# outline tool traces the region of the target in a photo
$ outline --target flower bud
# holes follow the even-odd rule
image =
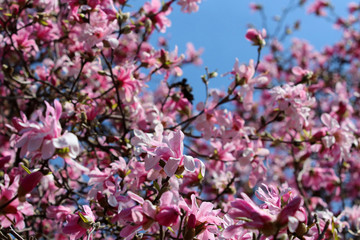
[[[266,43],[264,38],[266,37],[266,31],[264,28],[261,33],[254,29],[249,29],[245,35],[246,39],[253,43],[253,45],[261,47],[265,46]]]

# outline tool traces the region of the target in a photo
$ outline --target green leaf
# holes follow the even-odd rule
[[[42,20],[39,21],[40,24],[44,26],[48,26],[49,25],[48,22],[42,19]]]
[[[31,174],[31,172],[25,165],[21,164],[21,167],[29,174]]]
[[[169,226],[166,228],[171,232],[175,234],[174,230]]]
[[[78,214],[84,223],[89,223],[91,222],[87,219],[85,217],[81,212],[78,212]]]
[[[331,226],[332,224],[332,229],[331,230],[335,240],[339,240],[338,234],[336,228],[334,221],[332,221]]]

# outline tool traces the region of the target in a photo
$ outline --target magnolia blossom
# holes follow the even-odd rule
[[[327,127],[327,135],[322,138],[322,142],[327,149],[331,148],[332,155],[337,159],[345,158],[346,159],[350,158],[350,151],[353,144],[357,146],[358,142],[352,132],[353,132],[351,125],[346,125],[340,126],[337,120],[327,113],[321,114],[321,120],[323,124]]]
[[[308,9],[308,13],[315,13],[317,15],[322,16],[326,16],[326,11],[325,13],[324,8],[330,6],[330,2],[325,0],[316,0],[310,5]]]
[[[108,15],[102,10],[92,11],[90,17],[90,22],[79,25],[79,40],[84,41],[85,45],[84,44],[85,49],[90,50],[94,45],[98,45],[105,40],[109,43],[112,48],[116,48],[119,43],[115,36],[112,36],[112,32],[117,29],[117,25],[114,21],[110,21],[107,19]],[[103,46],[98,46],[101,47]]]
[[[162,125],[157,125],[155,129],[155,134],[144,133],[140,130],[134,130],[134,136],[131,141],[133,145],[138,146],[138,155],[141,155],[141,153],[146,153],[146,157],[144,158],[145,164],[145,169],[148,170],[152,169],[159,170],[163,168],[166,174],[170,177],[174,175],[177,170],[179,166],[183,166],[186,170],[191,172],[195,171],[195,163],[197,160],[190,156],[183,154],[183,144],[184,134],[180,130],[172,131],[167,133],[163,131]]]
[[[198,4],[202,3],[201,2],[201,0],[180,0],[176,3],[179,4],[181,7],[181,11],[188,13],[197,12],[199,8]]]
[[[114,73],[115,78],[118,82],[117,83],[119,87],[120,92],[120,96],[123,100],[124,98],[126,102],[131,102],[136,94],[138,93],[142,85],[138,80],[134,78],[132,74],[133,70],[134,69],[128,68],[118,67],[113,70],[113,75]]]
[[[142,228],[142,229],[146,230],[152,227],[153,224],[156,220],[160,225],[169,227],[174,225],[178,222],[180,214],[180,209],[178,205],[179,200],[177,195],[170,191],[166,192],[162,195],[160,199],[160,203],[158,207],[154,205],[151,201],[142,199],[142,197],[130,191],[129,190],[128,195],[133,201],[141,205],[138,205],[128,208],[122,210],[119,215],[120,220],[128,223],[126,227],[121,231],[120,236],[130,238],[138,231]]]
[[[209,202],[202,202],[200,206],[198,206],[194,193],[191,197],[191,204],[190,206],[183,200],[179,202],[181,208],[186,211],[187,221],[187,225],[185,229],[184,236],[186,239],[193,235],[195,230],[200,228],[201,232],[197,237],[198,239],[203,240],[215,240],[215,235],[218,231],[217,225],[220,225],[221,221],[219,217],[220,209],[214,210],[214,205]]]
[[[14,222],[16,228],[21,229],[25,228],[24,215],[29,216],[34,214],[34,208],[30,203],[26,202],[21,203],[16,196],[17,192],[19,188],[19,176],[15,177],[15,179],[10,179],[9,175],[5,174],[3,180],[4,178],[4,184],[0,184],[0,206],[3,209],[0,209],[0,226],[4,228],[9,228]],[[4,208],[3,206],[6,204],[7,204]]]
[[[63,233],[69,235],[70,239],[71,240],[82,238],[82,237],[87,235],[87,230],[93,228],[93,224],[95,221],[95,217],[90,207],[86,205],[82,206],[85,212],[79,212],[76,214],[71,214],[66,217],[67,223],[63,228]]]
[[[194,45],[191,43],[187,43],[186,48],[187,46],[186,53],[186,60],[187,62],[191,62],[196,65],[201,65],[203,61],[202,60],[200,57],[204,50],[205,49],[201,48],[196,51]]]
[[[297,196],[291,195],[291,191],[285,191],[284,193],[280,193],[272,187],[265,186],[265,191],[260,188],[257,193],[258,198],[262,201],[264,201],[264,205],[258,206],[245,194],[241,192],[242,199],[237,199],[230,203],[232,207],[228,213],[231,218],[241,220],[236,224],[228,227],[225,231],[224,236],[231,237],[243,228],[260,230],[265,236],[270,236],[288,226],[289,219],[296,221],[289,217],[295,217],[297,223],[306,221],[306,215],[301,208],[302,204],[302,199]],[[289,224],[293,229],[298,227],[293,224]]]
[[[265,40],[266,36],[266,30],[264,29],[260,32],[254,29],[248,29],[246,34],[245,36],[248,41],[252,42],[253,45],[261,47],[265,46],[266,42]]]
[[[354,13],[356,11],[360,9],[360,5],[358,3],[354,2],[350,2],[348,5],[348,10],[350,13]]]
[[[254,89],[256,85],[261,85],[265,84],[270,80],[265,76],[260,75],[255,77],[254,78],[255,72],[254,61],[252,60],[249,61],[249,65],[247,66],[243,64],[241,65],[240,66],[239,61],[236,57],[235,65],[234,63],[233,69],[230,73],[235,77],[235,81],[232,83],[230,87],[234,88],[233,87],[238,84],[242,86],[239,92],[241,97],[243,98],[243,103],[245,110],[250,110],[252,106]]]
[[[155,25],[159,30],[160,32],[164,33],[166,30],[166,28],[171,26],[171,22],[166,16],[170,14],[171,10],[171,8],[164,12],[158,12],[161,10],[162,6],[160,0],[153,0],[150,2],[146,2],[143,7],[144,11],[148,14],[154,14],[153,18],[152,19],[152,23],[151,30],[155,29]]]
[[[289,122],[290,126],[296,129],[300,129],[304,126],[308,126],[308,119],[310,115],[310,107],[315,106],[315,98],[311,97],[307,92],[305,85],[299,84],[294,86],[286,84],[283,86],[277,86],[270,90],[270,93],[274,102],[277,102],[280,110],[285,112],[286,116],[289,116],[290,120]]]
[[[59,121],[62,113],[62,107],[59,101],[55,100],[54,102],[55,108],[45,101],[47,107],[45,117],[40,110],[36,113],[33,119],[37,119],[40,121],[28,120],[25,114],[21,113],[21,118],[15,118],[12,120],[14,127],[9,126],[14,129],[17,133],[14,137],[15,143],[15,147],[21,148],[20,157],[28,156],[29,157],[40,155],[42,159],[50,159],[54,154],[56,149],[60,149],[69,148],[65,151],[71,158],[75,158],[80,152],[80,148],[78,140],[75,134],[66,131],[61,135],[62,128]]]
[[[360,136],[360,93],[359,2],[350,3],[344,15],[333,15],[329,19],[343,36],[335,43],[318,50],[305,41],[294,39],[286,49],[281,45],[303,22],[283,22],[294,18],[274,17],[279,24],[269,36],[264,29],[249,28],[242,38],[254,45],[259,59],[242,63],[237,59],[230,68],[230,82],[217,75],[217,66],[206,69],[202,76],[190,76],[186,66],[201,65],[202,48],[196,49],[191,43],[171,48],[170,35],[163,33],[156,44],[156,31],[165,33],[171,24],[169,15],[173,10],[191,13],[198,11],[202,0],[148,0],[144,1],[126,0],[26,0],[0,2],[0,57],[0,238],[26,239],[34,235],[39,239],[113,239],[254,240],[299,239],[303,240],[360,238],[360,209],[358,205],[360,184],[360,149],[357,144]],[[298,1],[288,7],[303,8],[307,1],[310,14],[340,13],[327,0]],[[266,19],[266,5],[250,3],[251,11]],[[212,1],[220,7],[227,1]],[[195,81],[204,82],[204,87],[198,88]],[[215,13],[216,22],[225,18]],[[260,51],[269,43],[266,53]],[[204,99],[198,98],[201,92],[205,93]],[[219,33],[214,25],[213,35]],[[188,34],[190,26],[182,33]],[[190,23],[196,24],[191,16]]]

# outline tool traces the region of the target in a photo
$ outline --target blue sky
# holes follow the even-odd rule
[[[263,5],[268,19],[267,24],[267,31],[271,33],[276,29],[277,24],[272,18],[277,15],[280,16],[289,3],[294,2],[298,2],[298,0],[261,0],[256,1],[240,0],[203,0],[197,13],[185,14],[181,12],[179,7],[175,6],[173,12],[169,17],[172,22],[172,25],[165,34],[159,34],[169,39],[170,49],[174,49],[175,44],[179,47],[179,53],[186,51],[186,42],[192,42],[196,48],[204,48],[205,50],[202,56],[203,61],[203,65],[199,67],[185,67],[183,77],[187,78],[194,89],[195,98],[196,102],[201,101],[205,96],[200,76],[205,73],[204,67],[208,67],[211,70],[217,70],[220,75],[231,70],[236,58],[242,63],[248,63],[250,59],[256,59],[257,55],[257,49],[250,44],[244,37],[249,23],[253,24],[256,28],[261,29],[262,25],[260,14],[251,12],[249,5],[252,1]],[[292,24],[297,20],[301,20],[301,25],[300,30],[294,33],[284,44],[289,44],[292,37],[306,39],[317,49],[321,49],[325,46],[333,43],[340,39],[340,32],[333,28],[333,24],[326,20],[318,17],[308,15],[306,12],[308,5],[314,1],[308,0],[306,6],[289,13],[284,23]],[[345,0],[331,0],[337,14],[344,16],[349,2]],[[225,88],[232,81],[227,77],[219,77],[210,83],[210,87]],[[134,0],[135,5],[141,4],[147,1]],[[152,39],[155,43],[156,36]]]

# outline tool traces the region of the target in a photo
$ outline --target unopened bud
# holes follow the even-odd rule
[[[214,71],[213,73],[212,71],[209,75],[209,78],[216,78],[218,75],[218,73]]]
[[[131,31],[131,27],[128,25],[124,26],[122,29],[122,33],[125,34],[129,34]]]
[[[152,22],[148,17],[145,21],[145,28],[147,32],[151,32],[152,30]]]

